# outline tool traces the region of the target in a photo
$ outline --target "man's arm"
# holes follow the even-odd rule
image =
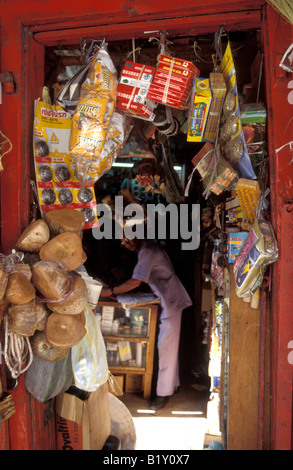
[[[109,297],[114,294],[115,295],[121,294],[132,290],[136,288],[141,284],[141,280],[137,279],[132,279],[132,278],[119,285],[114,287],[112,290],[108,288],[103,288],[101,292],[101,296],[104,297]]]

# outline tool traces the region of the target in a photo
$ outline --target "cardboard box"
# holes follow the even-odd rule
[[[209,110],[211,102],[211,91],[210,86],[209,79],[203,79],[195,78],[193,95],[188,122],[187,141],[192,142],[199,142],[203,141],[205,128],[208,117]]]
[[[153,79],[155,68],[141,64],[127,61],[125,64],[121,72],[120,80],[117,89],[117,94],[116,107],[128,114],[146,120],[153,121],[155,116],[153,112],[154,107],[154,103],[149,102],[146,97],[149,86]]]
[[[186,77],[183,73],[179,74],[178,73],[170,74],[170,67],[167,67],[162,69],[157,69],[154,78],[153,83],[155,83],[157,79],[160,79],[165,81],[167,80],[171,83],[175,83],[185,87],[190,86],[190,81],[191,83],[191,87],[194,77],[192,74],[188,74]]]
[[[146,83],[150,83],[155,73],[155,67],[153,67],[146,65],[129,61],[127,61],[124,65],[124,66],[120,73],[121,77],[127,77],[132,78],[136,80],[142,81]]]
[[[165,89],[167,83],[169,88],[169,89],[174,92],[181,93],[186,93],[184,94],[190,93],[192,86],[193,85],[188,86],[179,82],[173,81],[169,81],[164,78],[161,78],[156,75],[151,85],[155,85],[161,88]]]
[[[108,386],[106,382],[94,392],[91,392],[88,399],[81,404],[79,399],[72,401],[72,397],[65,393],[58,396],[59,403],[56,409],[57,445],[57,450],[101,450],[110,434],[111,428],[109,403],[108,392]],[[79,420],[82,413],[81,424],[70,419],[74,417]],[[75,410],[72,409],[74,406]]]
[[[147,99],[179,109],[186,109],[188,106],[188,102],[194,78],[199,72],[199,71],[192,62],[167,56],[160,54],[156,72],[147,94]]]
[[[214,141],[216,137],[220,119],[220,116],[225,98],[227,89],[223,74],[219,73],[210,73],[210,86],[212,97],[207,122],[205,128],[204,136],[204,140]]]
[[[120,109],[126,113],[130,115],[132,115],[141,119],[152,121],[154,120],[155,116],[152,109],[148,108],[146,105],[139,103],[134,102],[130,102],[126,100],[121,100],[118,96],[116,105],[118,109]]]
[[[228,263],[229,263],[233,264],[241,249],[248,235],[248,232],[235,232],[233,233],[229,233],[228,240]]]
[[[176,91],[170,88],[168,82],[165,82],[165,85],[159,85],[155,83],[152,83],[149,88],[149,93],[159,94],[163,99],[164,95],[168,95],[169,98],[180,101],[181,102],[186,102],[189,96],[190,92],[190,90],[178,91]]]
[[[103,306],[102,311],[102,319],[105,320],[109,320],[113,321],[114,313],[114,307],[108,306]]]
[[[125,389],[125,393],[133,393],[142,391],[143,381],[143,376],[138,374],[126,374]]]
[[[186,83],[193,80],[195,76],[195,72],[192,70],[184,69],[174,66],[159,62],[157,68],[157,70],[155,74],[156,76],[157,72],[158,72],[162,74],[166,77],[167,76],[171,80],[177,77],[181,77],[181,78],[185,84]]]
[[[166,105],[180,109],[186,109],[187,107],[187,103],[188,99],[187,98],[183,99],[178,99],[171,97],[168,93],[164,93],[163,90],[159,92],[153,92],[150,88],[147,95],[147,99],[157,102],[162,103]]]
[[[175,58],[161,54],[158,57],[159,62],[162,64],[166,64],[172,66],[170,65],[186,70],[190,70],[194,72],[196,76],[199,76],[200,72],[198,68],[191,62],[183,59]]]

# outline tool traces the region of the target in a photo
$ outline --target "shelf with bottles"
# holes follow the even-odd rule
[[[105,343],[107,355],[107,359],[109,367],[117,369],[118,368],[135,370],[139,369],[144,370],[146,369],[147,345],[147,342],[143,342],[119,341],[115,341],[105,340]]]
[[[123,308],[122,306],[104,305],[97,304],[96,314],[101,331],[104,337],[110,337],[114,336],[115,338],[119,337],[142,338],[148,339],[149,335],[150,315],[150,309],[143,307]]]

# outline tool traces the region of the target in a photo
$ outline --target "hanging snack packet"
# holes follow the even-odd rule
[[[261,284],[263,279],[264,272],[267,265],[277,261],[278,255],[277,243],[275,237],[271,224],[264,220],[256,219],[241,250],[236,259],[234,265],[234,272],[236,287],[236,294],[240,297],[244,297],[254,293]]]
[[[81,87],[79,100],[74,114],[72,120],[72,127],[69,145],[71,158],[76,163],[77,169],[81,166],[85,169],[83,176],[92,164],[98,165],[106,141],[109,124],[114,111],[116,98],[117,84],[116,70],[112,61],[107,51],[107,45],[103,44],[93,58],[86,78]]]
[[[125,129],[125,116],[124,116],[117,112],[114,112],[110,121],[106,137],[104,144],[103,149],[98,160],[93,162],[88,169],[85,177],[87,182],[94,183],[106,173],[110,170],[116,158],[118,152],[122,145],[124,141]]]
[[[253,170],[246,145],[241,123],[239,103],[236,79],[236,74],[230,43],[228,44],[218,71],[223,74],[227,88],[227,94],[223,106],[219,132],[219,141],[221,145],[221,149],[224,153],[226,157],[231,164],[237,164],[237,168],[242,178],[256,179],[256,176]],[[236,144],[232,145],[233,141]]]

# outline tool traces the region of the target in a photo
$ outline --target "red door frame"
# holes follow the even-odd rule
[[[264,47],[267,88],[271,200],[273,224],[277,235],[280,254],[279,260],[273,268],[272,299],[272,410],[272,448],[292,449],[292,364],[288,359],[289,341],[293,340],[291,279],[292,275],[292,220],[290,216],[292,205],[292,169],[289,145],[278,152],[275,151],[292,140],[292,105],[288,100],[292,75],[287,75],[279,66],[279,61],[293,38],[293,27],[263,0],[241,0],[235,5],[235,0],[205,0],[183,0],[179,2],[160,0],[147,2],[140,0],[114,0],[107,2],[88,1],[84,4],[68,0],[50,2],[50,9],[46,0],[0,1],[0,64],[2,72],[13,72],[17,91],[13,94],[3,94],[0,118],[0,128],[12,141],[13,149],[3,160],[4,171],[0,174],[1,188],[1,234],[2,252],[7,255],[13,247],[17,238],[29,219],[29,189],[33,111],[33,100],[41,96],[44,68],[44,45],[56,44],[60,39],[66,42],[78,42],[80,37],[97,35],[111,40],[142,36],[145,30],[166,30],[171,34],[180,34],[183,30],[188,34],[214,33],[220,25],[224,25],[226,30],[261,28]],[[17,411],[13,417],[2,425],[0,432],[0,449],[53,449],[55,445],[53,412],[48,406],[39,403],[26,393],[22,378],[14,394]],[[262,8],[265,13],[261,21]]]
[[[290,353],[293,348],[293,299],[292,290],[293,266],[293,153],[290,149],[293,141],[293,93],[289,91],[293,88],[293,73],[288,73],[279,66],[281,60],[286,50],[293,42],[293,27],[272,9],[268,8],[264,16],[263,23],[264,51],[267,86],[268,136],[270,164],[271,211],[272,221],[278,238],[279,260],[273,267],[272,298],[271,310],[272,314],[271,362],[271,444],[273,449],[293,449],[292,434],[292,404],[293,364]]]

